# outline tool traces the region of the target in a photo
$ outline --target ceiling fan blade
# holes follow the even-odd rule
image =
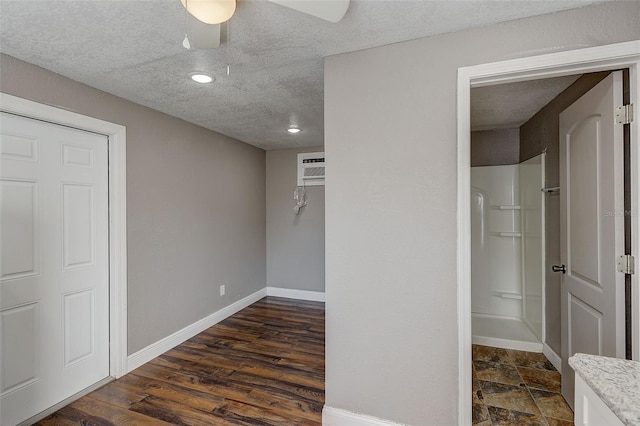
[[[188,26],[188,37],[191,45],[191,49],[214,49],[220,47],[221,24],[206,24],[196,19],[190,19]]]
[[[349,6],[350,0],[268,0],[272,2],[291,9],[334,23],[339,22],[344,16]]]

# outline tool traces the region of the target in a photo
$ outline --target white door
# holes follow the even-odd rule
[[[616,272],[616,258],[624,253],[623,125],[615,123],[615,107],[622,105],[622,72],[614,72],[560,114],[561,260],[566,269],[562,282],[561,300],[562,378],[562,394],[572,407],[574,402],[574,374],[568,363],[568,358],[577,352],[624,358],[624,274]]]
[[[0,424],[13,425],[37,414],[109,375],[108,215],[108,137],[4,113],[0,117],[0,375]]]

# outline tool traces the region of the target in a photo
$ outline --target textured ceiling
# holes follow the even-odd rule
[[[471,127],[472,131],[481,130],[512,128],[519,127],[576,80],[581,76],[577,75],[505,84],[471,89]]]
[[[238,0],[237,12],[230,21],[229,42],[223,25],[223,44],[220,49],[205,51],[187,51],[182,46],[185,29],[185,13],[179,0],[70,0],[64,1],[0,0],[0,51],[107,92],[266,149],[318,145],[323,143],[323,57],[335,54],[582,6],[600,1],[535,0],[531,1],[467,1],[353,0],[344,19],[336,25],[262,0]],[[217,81],[208,85],[198,85],[187,78],[194,71],[203,71],[215,76]],[[289,124],[296,124],[304,130],[292,136],[285,131]],[[224,74],[227,62],[231,71],[229,78]]]

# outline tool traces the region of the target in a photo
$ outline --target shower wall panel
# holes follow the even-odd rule
[[[471,167],[472,239],[472,312],[475,313],[518,318],[522,318],[522,250],[520,226],[519,165],[507,165],[503,166]]]
[[[544,195],[541,191],[544,185],[544,154],[532,158],[520,164],[520,189],[522,229],[523,301],[523,321],[534,333],[539,340],[543,342],[543,306],[544,274]]]

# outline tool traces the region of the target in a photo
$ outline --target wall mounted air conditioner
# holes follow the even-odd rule
[[[297,186],[310,186],[325,185],[325,163],[324,152],[314,152],[312,153],[299,153],[297,156]]]

